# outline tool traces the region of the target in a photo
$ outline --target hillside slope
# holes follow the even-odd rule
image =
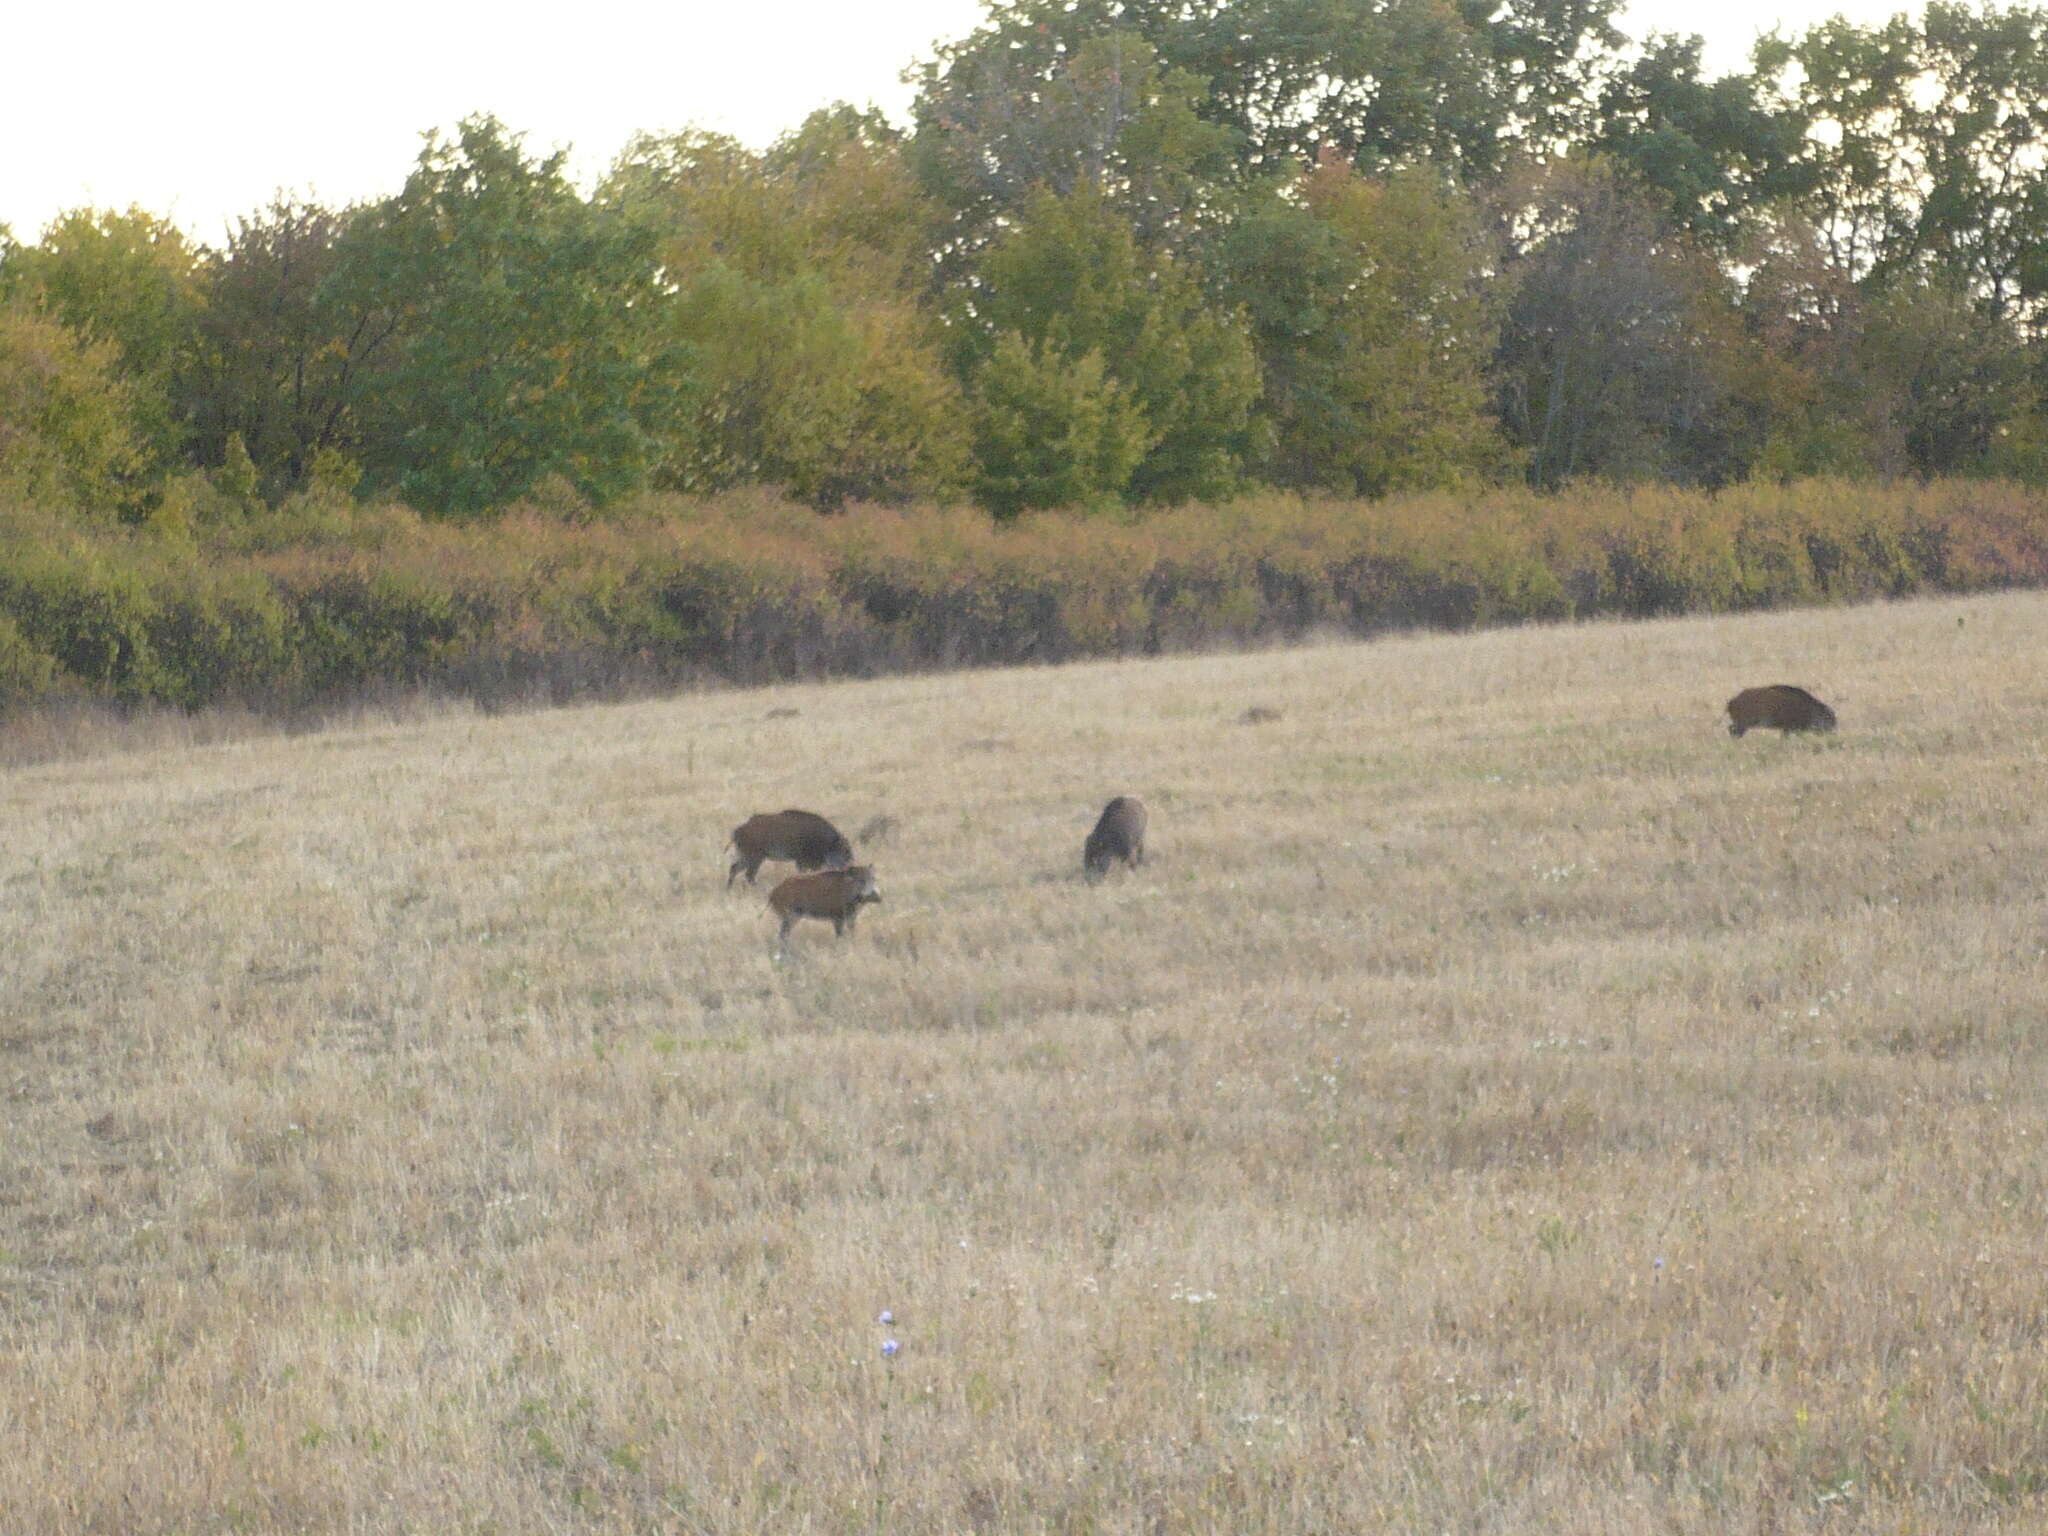
[[[1855,1516],[1861,1529],[2038,1529],[2048,1508],[2048,1294],[2039,1281],[2048,1122],[2048,596],[2022,595],[1727,619],[1549,629],[721,694],[525,717],[447,719],[21,769],[2,776],[0,1307],[11,1384],[0,1412],[0,1504],[24,1531],[1233,1530],[1786,1531]],[[778,965],[762,886],[727,895],[721,843],[743,816],[792,804],[824,811],[860,840],[886,896],[847,940],[807,923]],[[1840,712],[1835,737],[1729,739],[1719,707],[1741,685],[1805,683]],[[1116,792],[1151,805],[1150,861],[1084,886],[1080,842]]]

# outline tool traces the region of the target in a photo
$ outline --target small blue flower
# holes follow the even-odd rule
[[[897,1354],[900,1348],[899,1342],[893,1338],[884,1341],[881,1347],[881,1353],[886,1358],[892,1358]]]
[[[895,1317],[892,1310],[885,1309],[880,1314],[878,1320],[879,1324],[886,1326],[891,1325],[895,1322]]]
[[[1661,1256],[1654,1258],[1654,1268],[1661,1270],[1665,1265],[1665,1259]]]

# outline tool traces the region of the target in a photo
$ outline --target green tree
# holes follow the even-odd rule
[[[2041,403],[2026,351],[2007,323],[1988,313],[1958,279],[1946,278],[1929,283],[1895,283],[1872,302],[1857,342],[1858,384],[1883,408],[1885,440],[1905,466],[1922,475],[1983,474],[2001,467],[2003,446],[2013,433],[2033,431]]]
[[[1019,221],[984,257],[972,295],[960,298],[956,324],[964,373],[976,394],[987,395],[975,377],[1006,335],[1020,337],[1040,360],[1050,355],[1078,368],[1091,353],[1142,413],[1149,448],[1130,476],[1126,492],[1134,501],[1163,502],[1223,497],[1238,489],[1263,450],[1263,428],[1253,414],[1259,391],[1257,356],[1240,316],[1207,306],[1194,273],[1164,255],[1143,252],[1131,228],[1099,194],[1085,191],[1063,198],[1043,192],[1028,202]]]
[[[1208,87],[1194,73],[1161,65],[1154,44],[1134,29],[1111,25],[1095,11],[1067,12],[1024,6],[996,8],[987,27],[945,50],[922,71],[911,160],[923,185],[954,215],[944,254],[953,272],[1042,191],[1064,197],[1086,192],[1119,211],[1147,245],[1183,246],[1199,223],[1208,183],[1230,172],[1233,146],[1229,130],[1201,117]],[[1101,30],[1086,30],[1090,14]]]
[[[978,375],[974,425],[975,489],[978,502],[1005,519],[1025,510],[1092,506],[1121,500],[1151,441],[1143,409],[1105,369],[1100,353],[1091,350],[1073,358],[1009,331],[999,336]]]
[[[1581,133],[1606,57],[1622,40],[1611,24],[1613,0],[1075,0],[998,0],[977,32],[943,49],[923,73],[917,114],[920,145],[933,127],[965,133],[956,159],[1002,169],[1014,203],[1036,183],[1064,192],[1074,187],[1039,171],[1020,147],[1058,138],[1089,143],[1084,124],[1115,121],[1109,102],[1068,81],[1090,46],[1116,35],[1148,43],[1162,96],[1216,129],[1240,168],[1273,172],[1287,162],[1308,162],[1328,146],[1371,171],[1425,159],[1469,177],[1493,175],[1523,146],[1547,151]],[[1133,101],[1127,87],[1148,77],[1128,67],[1118,72],[1119,102]],[[1125,208],[1142,230],[1151,224]]]
[[[673,282],[686,282],[692,274],[721,263],[760,281],[777,282],[816,272],[842,297],[915,298],[929,286],[931,249],[942,233],[946,214],[921,191],[905,160],[901,137],[883,120],[841,105],[815,113],[762,155],[728,137],[695,130],[669,136],[638,136],[629,143],[598,192],[600,200],[652,233],[663,270]]]
[[[1742,303],[1748,344],[1743,348],[1740,390],[1768,437],[1758,467],[1771,474],[1945,474],[2035,473],[2042,393],[2029,350],[2006,320],[1992,313],[1964,278],[1951,271],[1923,281],[1900,275],[1882,286],[1856,285],[1832,265],[1809,230],[1791,221],[1757,252]]]
[[[855,500],[891,503],[949,494],[961,485],[966,465],[966,410],[960,391],[914,314],[885,303],[842,304],[816,273],[781,282],[761,282],[721,263],[697,273],[678,297],[673,318],[676,334],[694,347],[699,377],[690,408],[669,438],[657,482],[677,491],[710,492],[745,483],[773,483],[825,511]]]
[[[211,477],[213,486],[219,497],[238,512],[253,511],[257,505],[261,483],[260,474],[239,433],[231,433],[224,446],[221,463]]]
[[[1576,57],[1556,51],[1557,41],[1605,38],[1606,5],[1593,4],[1452,5],[1436,0],[1255,0],[1247,5],[1207,0],[1175,31],[1165,56],[1209,83],[1215,118],[1233,130],[1250,165],[1272,167],[1286,160],[1309,162],[1327,147],[1373,172],[1425,159],[1475,177],[1494,173],[1507,144],[1529,135],[1549,139],[1568,119],[1575,94],[1549,78],[1582,79]]]
[[[1837,265],[1858,280],[1941,283],[1951,273],[1995,316],[2037,327],[2048,298],[2048,12],[2033,8],[1970,7],[1936,0],[1918,22],[1905,14],[1866,28],[1839,17],[1790,39],[1766,38],[1756,48],[1758,78],[1769,87],[1765,107],[1799,130],[1798,167],[1813,183],[1801,200]]]
[[[693,130],[669,136],[639,135],[629,142],[598,191],[598,201],[622,214],[650,237],[663,275],[672,284],[686,283],[695,273],[720,263],[764,280],[784,280],[809,269],[812,264],[794,201],[778,194],[760,156],[728,136]]]
[[[1264,383],[1264,407],[1277,435],[1267,471],[1282,484],[1364,495],[1465,482],[1500,472],[1506,452],[1492,415],[1487,373],[1500,322],[1491,275],[1498,260],[1470,202],[1423,171],[1401,172],[1383,181],[1367,180],[1332,155],[1287,196],[1272,196],[1237,219],[1218,247],[1227,298],[1243,305],[1257,342]]]
[[[1916,30],[1908,16],[1900,15],[1869,29],[1838,16],[1790,40],[1773,35],[1758,41],[1753,57],[1765,111],[1799,129],[1794,167],[1808,184],[1799,201],[1834,266],[1857,280],[1911,262],[1920,168],[1910,134],[1913,88],[1921,72]]]
[[[1889,412],[1867,387],[1856,355],[1866,307],[1862,291],[1831,260],[1819,235],[1807,221],[1790,215],[1767,220],[1741,253],[1752,271],[1742,293],[1741,310],[1745,339],[1740,391],[1763,440],[1756,466],[1758,473],[1779,477],[1903,472],[1906,466],[1882,447]]]
[[[939,347],[935,319],[919,303],[926,286],[926,253],[940,214],[909,177],[892,130],[872,117],[838,107],[817,115],[762,157],[722,137],[697,133],[634,141],[608,179],[602,195],[652,236],[665,281],[674,293],[669,323],[695,359],[698,389],[665,432],[659,484],[702,492],[751,481],[776,483],[821,509],[856,499],[889,502],[950,494],[963,483],[967,454],[967,408]]]
[[[1991,317],[2040,328],[2048,321],[2048,11],[2032,8],[1968,7],[1936,0],[1924,12],[1920,45],[1924,84],[1913,95],[1909,123],[1925,179],[1912,241],[1936,266],[1966,282]]]
[[[1755,53],[1766,108],[1800,131],[1793,169],[1812,181],[1792,206],[1763,221],[1766,255],[1752,258],[1744,316],[1770,362],[1757,373],[1752,409],[1773,422],[1765,466],[1866,468],[1883,473],[1975,473],[1993,465],[2032,463],[2038,430],[2039,386],[2023,341],[2048,321],[2048,17],[2041,10],[1936,3],[1917,22],[1904,14],[1867,28],[1839,18],[1788,39],[1766,38]]]
[[[1663,196],[1672,225],[1724,248],[1734,243],[1756,210],[1812,191],[1817,168],[1801,161],[1806,124],[1798,112],[1769,110],[1755,75],[1739,72],[1708,81],[1702,73],[1700,37],[1652,36],[1637,56],[1607,81],[1600,96],[1599,123],[1590,144],[1613,164],[1624,167]]]
[[[429,511],[471,516],[515,499],[545,477],[559,475],[598,505],[644,484],[656,459],[656,425],[672,417],[687,383],[686,359],[663,316],[671,298],[659,281],[653,241],[644,228],[615,211],[585,203],[565,178],[565,151],[535,161],[495,118],[465,119],[453,143],[431,135],[401,194],[351,220],[322,293],[342,331],[370,338],[354,361],[347,396],[368,491],[387,490]]]
[[[198,357],[203,298],[200,256],[173,225],[136,207],[123,212],[85,208],[68,212],[51,222],[36,245],[12,247],[0,267],[0,295],[27,301],[87,342],[107,345],[129,390],[129,409],[142,453],[153,467],[164,468],[177,462],[187,436],[182,391]]]
[[[224,464],[231,441],[239,437],[266,490],[273,496],[306,483],[316,454],[352,445],[357,434],[352,408],[356,370],[388,338],[397,322],[397,311],[383,308],[346,313],[331,282],[351,214],[281,197],[262,212],[239,220],[225,248],[208,256],[202,321],[203,361],[190,396],[195,429],[194,455],[202,465]]]
[[[915,302],[930,289],[934,249],[944,236],[946,212],[921,186],[909,161],[905,137],[876,114],[839,104],[811,114],[798,129],[773,144],[759,162],[770,183],[786,193],[801,240],[804,267],[825,273],[839,294]]]
[[[34,506],[102,518],[130,510],[144,456],[132,407],[133,393],[110,343],[82,341],[75,332],[18,301],[0,303],[0,495]]]

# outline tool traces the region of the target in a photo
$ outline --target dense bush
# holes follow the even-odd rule
[[[599,519],[567,520],[532,509],[476,526],[423,521],[405,509],[304,497],[268,519],[182,528],[75,527],[0,508],[0,708],[63,696],[195,707],[228,701],[275,710],[398,686],[460,693],[488,703],[612,694],[669,686],[1029,662],[1294,638],[1318,629],[1353,632],[1733,610],[2048,583],[2048,493],[1990,481],[1873,485],[1812,481],[1721,492],[1590,488],[1551,498],[1514,490],[1464,500],[1442,493],[1361,503],[1270,494],[1217,506],[1188,506],[1127,520],[1040,512],[1000,525],[973,509],[863,507],[832,518],[758,492],[705,501],[647,498]]]

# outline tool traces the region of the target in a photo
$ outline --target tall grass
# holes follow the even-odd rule
[[[400,507],[361,509],[312,497],[253,522],[162,536],[0,519],[0,706],[80,699],[289,712],[399,689],[458,695],[487,704],[624,696],[696,682],[748,683],[1262,644],[1331,629],[1360,635],[1412,628],[1463,629],[1536,620],[1705,613],[2038,585],[2048,580],[2048,495],[1987,481],[1895,486],[1808,482],[1707,494],[1664,489],[1329,502],[1272,496],[1121,521],[1046,513],[1001,527],[971,509],[860,509],[828,519],[757,493],[704,502],[648,499],[597,522],[524,508],[486,525],[427,524]]]

